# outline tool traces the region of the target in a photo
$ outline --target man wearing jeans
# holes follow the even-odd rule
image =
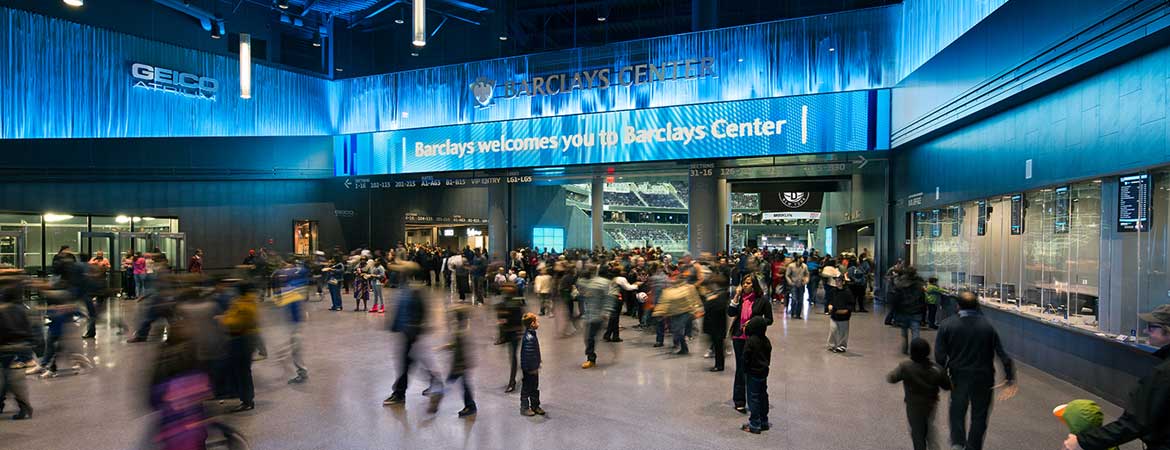
[[[982,450],[992,404],[992,398],[995,375],[994,359],[998,356],[1003,366],[1006,382],[1003,400],[1016,394],[1014,366],[1005,351],[995,329],[978,311],[978,300],[974,293],[964,291],[959,298],[960,314],[944,321],[936,338],[936,359],[938,364],[948,371],[953,383],[949,414],[952,446],[957,449]],[[967,430],[967,412],[969,408],[971,413],[969,434]]]

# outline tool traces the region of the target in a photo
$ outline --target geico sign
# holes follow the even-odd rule
[[[131,73],[134,79],[134,87],[171,93],[182,96],[215,101],[219,83],[213,78],[200,76],[195,74],[139,63],[133,63],[131,69]]]

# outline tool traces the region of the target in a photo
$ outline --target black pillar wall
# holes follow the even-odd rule
[[[719,206],[719,185],[720,181],[716,176],[689,176],[689,211],[688,215],[689,233],[689,250],[692,255],[697,256],[703,252],[715,252],[723,246],[720,239],[722,224],[718,210]]]

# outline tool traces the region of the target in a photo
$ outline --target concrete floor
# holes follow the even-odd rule
[[[412,378],[406,408],[381,406],[396,375],[396,335],[387,332],[384,316],[350,312],[352,301],[347,299],[345,312],[329,312],[327,302],[310,303],[305,340],[311,379],[306,385],[286,385],[293,369],[278,351],[288,334],[277,311],[266,309],[264,335],[272,358],[256,363],[257,410],[219,418],[245,432],[254,449],[587,449],[910,449],[900,386],[886,384],[884,375],[901,361],[897,330],[882,326],[880,314],[855,314],[848,354],[832,354],[823,349],[828,333],[827,319],[819,314],[805,320],[778,319],[768,332],[774,346],[769,389],[773,429],[756,436],[738,430],[747,419],[733,410],[730,400],[733,360],[729,355],[727,372],[709,373],[712,360],[702,358],[702,341],[696,340],[690,356],[680,357],[652,347],[653,336],[626,329],[621,344],[599,343],[597,368],[580,370],[584,346],[581,337],[558,338],[556,320],[543,320],[540,334],[544,363],[541,375],[541,394],[547,417],[520,417],[518,393],[504,394],[508,368],[506,347],[494,345],[494,312],[486,307],[475,308],[472,378],[480,414],[465,421],[454,416],[462,406],[457,388],[443,402],[438,415],[427,414],[423,379]],[[37,416],[31,421],[0,420],[0,449],[137,449],[150,419],[145,406],[145,370],[155,344],[126,344],[103,326],[96,341],[80,343],[99,365],[86,375],[28,380]],[[1020,395],[995,405],[986,449],[1057,449],[1067,433],[1050,412],[1054,406],[1076,398],[1090,398],[1104,405],[1107,418],[1117,417],[1120,408],[1035,369],[1019,366]],[[428,350],[444,342],[444,331],[430,334],[425,343]],[[435,291],[434,312],[438,319],[443,301]],[[121,303],[127,317],[133,316],[134,302]],[[939,436],[945,439],[946,421],[940,413]],[[387,290],[389,310],[393,312],[393,290]],[[446,372],[448,355],[442,354],[439,366]],[[622,318],[624,326],[634,326],[632,319]]]

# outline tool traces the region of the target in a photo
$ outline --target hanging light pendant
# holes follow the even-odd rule
[[[413,10],[413,45],[417,47],[424,47],[426,44],[426,4],[425,0],[413,0],[412,4]]]
[[[251,99],[251,41],[250,34],[244,33],[240,33],[240,68],[239,72],[240,86],[240,97],[244,99]]]

